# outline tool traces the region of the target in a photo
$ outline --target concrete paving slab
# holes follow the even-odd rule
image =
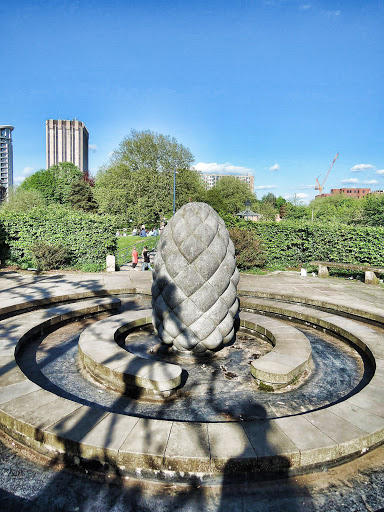
[[[330,438],[339,444],[340,455],[347,455],[358,452],[367,447],[369,439],[365,430],[359,428],[345,419],[332,413],[332,412],[324,408],[323,410],[312,412],[305,415],[305,419],[317,427]]]
[[[60,420],[66,417],[83,406],[79,403],[54,395],[56,400],[49,401],[31,411],[20,412],[18,418],[22,421],[39,429],[43,429],[58,422]]]
[[[275,421],[261,421],[257,422],[244,422],[243,427],[256,453],[258,460],[258,466],[263,470],[279,469],[299,466],[300,462],[300,454],[299,450],[296,446],[285,434],[278,426]]]
[[[14,357],[7,357],[6,359],[11,359],[11,360],[1,365],[0,366],[0,388],[2,388],[14,384],[28,380],[26,376],[21,370],[14,359]]]
[[[208,431],[211,455],[211,464],[214,469],[224,471],[230,471],[240,469],[244,470],[257,466],[257,455],[242,425],[237,423],[208,423]]]
[[[364,392],[361,392],[348,398],[347,402],[353,405],[360,407],[361,409],[369,411],[371,413],[384,418],[384,404],[382,398],[377,400],[365,394],[361,394]]]
[[[208,425],[204,423],[173,422],[165,454],[164,465],[167,470],[191,472],[210,472],[210,452],[208,434]]]
[[[13,384],[7,386],[0,389],[0,405],[13,399],[33,392],[37,390],[42,389],[38,385],[28,380],[23,380],[23,381]]]
[[[57,395],[43,389],[39,389],[39,390],[20,396],[1,405],[1,410],[12,416],[20,418],[28,418],[32,412],[40,407],[56,400],[57,400]]]
[[[140,418],[119,414],[109,413],[100,421],[81,439],[79,448],[80,454],[83,458],[90,459],[113,464],[117,462],[118,451]]]
[[[371,440],[373,445],[382,439],[384,426],[384,418],[370,412],[350,403],[348,400],[334,405],[329,409],[332,413],[342,418],[364,431],[372,435]]]
[[[70,454],[78,454],[78,443],[98,422],[102,420],[107,413],[102,410],[82,405],[81,407],[77,408],[72,412],[52,425],[44,428],[44,443],[51,448]]]
[[[172,425],[172,422],[140,418],[122,445],[119,451],[119,464],[132,470],[138,468],[148,467],[152,469],[162,469],[164,456]]]
[[[301,466],[306,466],[336,459],[339,455],[339,451],[337,443],[308,421],[302,416],[293,416],[274,420],[281,429],[297,447],[300,451],[301,455],[300,462]]]

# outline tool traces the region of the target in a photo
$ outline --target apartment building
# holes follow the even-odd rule
[[[243,175],[239,175],[233,174],[234,175],[224,174],[215,174],[201,173],[202,180],[205,188],[207,190],[211,189],[221,178],[226,177],[233,177],[242,181],[246,183],[252,192],[254,191],[254,176],[250,174]]]
[[[3,201],[7,196],[8,198],[9,191],[13,184],[13,155],[12,132],[15,127],[8,125],[0,125],[0,201]]]
[[[46,166],[48,168],[61,162],[71,162],[77,166],[83,172],[88,172],[88,148],[89,134],[84,124],[77,120],[56,120],[50,119],[46,121]]]
[[[369,194],[372,193],[370,188],[354,188],[353,187],[349,188],[331,189],[331,193],[326,193],[319,195],[315,196],[316,198],[321,197],[327,197],[335,195],[343,194],[347,196],[356,198],[360,199]]]

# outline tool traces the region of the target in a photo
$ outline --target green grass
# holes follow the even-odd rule
[[[127,236],[125,237],[119,237],[117,243],[116,264],[119,266],[131,261],[132,250],[134,246],[135,246],[140,256],[144,246],[148,247],[149,251],[153,249],[157,242],[158,237],[153,237]]]
[[[138,236],[134,236],[130,235],[131,236],[125,236],[118,237],[117,242],[117,249],[120,250],[133,245],[137,243],[145,241],[148,238]]]

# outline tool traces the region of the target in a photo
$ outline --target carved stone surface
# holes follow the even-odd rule
[[[234,317],[238,310],[238,300],[236,296],[236,289],[239,279],[239,274],[236,266],[234,246],[223,221],[211,207],[204,203],[189,203],[178,210],[164,230],[158,245],[154,265],[154,278],[152,288],[153,325],[162,342],[174,346],[177,350],[198,353],[217,349],[222,345],[230,342],[234,335]]]

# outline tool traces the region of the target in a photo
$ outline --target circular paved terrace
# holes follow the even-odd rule
[[[239,289],[244,309],[262,311],[304,321],[343,336],[366,352],[375,368],[375,373],[368,385],[347,399],[319,410],[269,421],[220,423],[198,423],[169,421],[108,413],[59,397],[28,380],[14,362],[14,351],[33,334],[58,322],[116,307],[118,302],[113,296],[119,293],[150,293],[150,273],[126,272],[117,274],[83,275],[3,276],[0,311],[4,319],[1,323],[3,334],[1,349],[2,375],[0,383],[1,422],[5,431],[19,441],[48,456],[68,458],[76,463],[93,461],[117,467],[128,474],[184,480],[194,475],[203,481],[215,475],[276,470],[309,471],[313,466],[338,463],[378,446],[383,440],[384,414],[382,402],[384,359],[383,335],[370,327],[356,322],[357,316],[383,324],[383,288],[331,279],[327,282],[314,278],[301,278],[294,274],[282,273],[276,276],[242,276]],[[108,296],[104,299],[75,302],[75,299],[87,299],[95,296]],[[43,306],[47,309],[25,314],[28,309]],[[67,304],[47,308],[58,301]],[[22,314],[9,317],[15,310]],[[353,318],[345,318],[336,313],[342,313]]]

